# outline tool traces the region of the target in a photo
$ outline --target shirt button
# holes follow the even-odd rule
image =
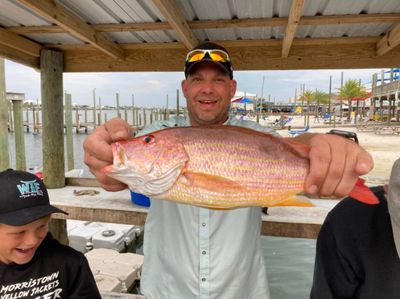
[[[202,282],[205,282],[206,280],[206,278],[202,278]]]
[[[202,251],[202,254],[205,255],[206,253],[206,251]]]
[[[206,223],[203,222],[202,225],[204,228],[206,225]]]

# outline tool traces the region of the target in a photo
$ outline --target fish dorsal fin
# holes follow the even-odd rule
[[[295,152],[296,152],[300,157],[309,159],[310,146],[307,145],[288,138],[281,138],[282,142],[286,144]]]
[[[203,173],[187,171],[183,171],[181,179],[182,179],[182,183],[189,187],[194,187],[206,190],[213,191],[229,190],[230,191],[243,191],[245,188],[237,182],[215,175]]]

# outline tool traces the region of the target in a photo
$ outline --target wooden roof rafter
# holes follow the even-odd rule
[[[42,47],[40,44],[34,42],[27,39],[7,30],[0,27],[0,44],[2,44],[6,46],[31,56],[38,57],[40,56],[40,51]]]
[[[40,62],[39,58],[25,53],[19,50],[10,47],[1,43],[0,44],[0,57],[3,57],[33,68],[37,70],[40,68]]]
[[[178,6],[175,0],[153,0],[153,2],[164,16],[180,38],[184,45],[189,49],[194,48],[199,42],[190,28],[184,16]]]
[[[385,13],[381,14],[370,14],[348,15],[303,16],[299,22],[299,26],[310,25],[333,25],[356,24],[385,23],[400,23],[400,13]],[[198,29],[212,29],[262,27],[273,27],[286,26],[288,19],[287,17],[276,17],[272,18],[256,18],[234,19],[206,20],[186,21],[191,30]],[[98,32],[116,32],[155,31],[172,30],[172,26],[167,22],[146,22],[144,23],[100,24],[88,25]],[[18,26],[6,27],[7,30],[19,34],[43,34],[66,33],[68,32],[58,25],[50,25],[48,26]]]
[[[377,56],[381,56],[387,53],[400,44],[400,24],[398,24],[390,31],[377,43],[376,48],[377,52]]]
[[[285,33],[282,44],[282,52],[281,57],[283,58],[287,58],[289,54],[292,43],[302,14],[305,0],[293,0],[291,7],[287,25],[286,28]]]
[[[39,1],[33,0],[17,0],[22,4],[39,15],[61,27],[72,35],[84,41],[89,43],[108,55],[116,59],[124,59],[125,55],[123,50],[116,44],[109,40],[103,35],[97,32],[83,20],[67,9],[53,0],[43,0]]]

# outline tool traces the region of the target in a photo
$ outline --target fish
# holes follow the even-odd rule
[[[113,163],[101,169],[103,173],[127,185],[131,191],[145,195],[154,199],[162,199],[214,209],[230,209],[254,206],[266,207],[283,206],[313,206],[310,200],[295,195],[304,192],[305,179],[309,171],[309,146],[284,138],[242,127],[223,125],[176,127],[164,129],[127,140],[112,143]],[[360,178],[350,196],[362,202],[370,204],[378,203],[378,199]]]

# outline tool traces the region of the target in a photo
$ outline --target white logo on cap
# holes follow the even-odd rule
[[[34,196],[43,196],[43,192],[40,188],[40,186],[39,182],[36,181],[38,180],[33,180],[31,181],[21,181],[20,180],[21,184],[18,184],[17,187],[20,193],[20,198],[24,198]]]

